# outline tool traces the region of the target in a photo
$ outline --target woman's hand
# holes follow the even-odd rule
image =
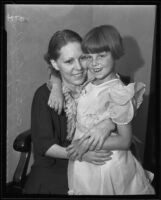
[[[112,152],[110,151],[105,150],[101,150],[99,151],[89,151],[84,154],[82,158],[82,161],[84,161],[97,165],[102,165],[106,163],[106,161],[108,161],[112,159],[111,154],[112,156]]]
[[[88,139],[81,145],[79,145],[79,140],[74,140],[71,145],[69,145],[66,149],[68,153],[68,155],[67,153],[69,159],[76,160],[74,159],[80,160],[82,159],[82,155],[86,152],[88,151],[88,145],[89,147],[88,143]]]
[[[54,85],[53,84],[51,92],[49,96],[48,104],[52,109],[53,107],[55,111],[58,112],[59,115],[62,111],[64,102],[64,98],[62,92],[60,90],[60,86]]]
[[[84,135],[80,140],[78,144],[78,145],[82,145],[85,146],[84,142],[88,139],[88,143],[85,144],[89,146],[86,146],[87,149],[93,150],[95,149],[100,150],[102,147],[106,139],[107,139],[111,132],[112,131],[115,129],[115,125],[112,121],[112,120],[107,119],[109,120],[105,120],[101,122],[93,127],[92,128],[92,129],[85,134]]]

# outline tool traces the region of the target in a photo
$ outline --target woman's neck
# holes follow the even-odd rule
[[[77,97],[78,93],[79,95],[80,90],[80,86],[77,86],[69,83],[63,80],[63,82],[64,86],[68,88],[70,91],[73,97]]]

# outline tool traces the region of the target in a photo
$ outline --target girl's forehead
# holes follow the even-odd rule
[[[103,54],[108,52],[104,51],[102,51],[100,52],[92,53],[94,52],[90,53],[86,53],[83,55],[91,55],[91,56]]]

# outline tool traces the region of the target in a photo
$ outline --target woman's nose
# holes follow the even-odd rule
[[[82,67],[79,61],[76,62],[76,67],[78,70],[82,70]]]

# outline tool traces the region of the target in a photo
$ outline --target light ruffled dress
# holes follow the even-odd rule
[[[69,190],[68,194],[73,195],[130,195],[151,194],[156,193],[150,183],[153,177],[152,173],[148,173],[144,170],[139,162],[133,155],[130,150],[124,151],[117,150],[113,152],[112,159],[108,161],[103,165],[96,165],[83,161],[69,161],[68,170],[68,180]],[[85,133],[88,130],[94,126],[101,121],[108,119],[112,119],[113,122],[120,125],[127,124],[133,119],[134,115],[134,108],[133,104],[135,103],[135,108],[139,108],[139,107],[142,102],[143,93],[145,92],[145,85],[142,83],[131,83],[125,86],[119,78],[117,78],[96,86],[90,82],[86,85],[81,94],[78,100],[77,111],[77,118],[76,131],[73,140],[81,138]],[[111,134],[118,134],[116,132]]]

